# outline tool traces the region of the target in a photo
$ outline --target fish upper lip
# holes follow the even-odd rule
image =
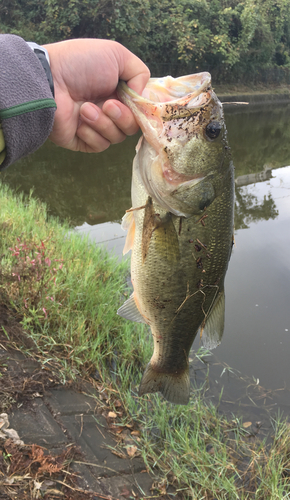
[[[185,99],[188,103],[192,100],[199,97],[199,95],[207,91],[209,92],[212,91],[210,78],[206,78],[201,84],[199,88],[194,91],[190,92],[185,91],[184,95],[180,97],[174,98],[170,100],[157,101],[149,99],[139,94],[129,87],[125,81],[121,80],[119,82],[117,90],[118,95],[122,96],[123,93],[130,97],[134,101],[139,103],[137,104],[147,103],[159,105],[165,105],[163,104],[173,105],[177,105],[179,104],[184,107],[184,101]]]

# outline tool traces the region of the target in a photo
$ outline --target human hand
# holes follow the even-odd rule
[[[71,150],[86,152],[100,152],[108,148],[110,144],[120,143],[126,136],[135,134],[139,127],[130,109],[119,101],[116,93],[116,89],[119,79],[125,80],[129,86],[138,93],[142,92],[150,76],[149,70],[143,62],[123,46],[113,41],[97,39],[77,39],[45,45],[50,57],[50,63],[55,89],[55,99],[57,107],[53,129],[50,138],[56,144]]]

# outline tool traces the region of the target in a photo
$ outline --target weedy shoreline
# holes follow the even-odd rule
[[[152,347],[147,328],[124,320],[115,314],[118,307],[130,293],[126,284],[129,268],[128,261],[118,262],[115,258],[69,229],[69,226],[48,217],[45,206],[32,197],[15,196],[7,187],[0,185],[1,301],[20,322],[30,342],[22,345],[14,339],[9,339],[9,331],[3,331],[11,345],[47,364],[52,358],[63,384],[79,375],[84,379],[103,381],[101,386],[111,388],[122,405],[122,410],[116,419],[116,426],[134,421],[140,430],[136,435],[136,448],[143,458],[148,468],[156,474],[156,487],[161,495],[181,495],[185,498],[204,499],[281,499],[290,497],[290,431],[287,422],[279,417],[272,420],[273,434],[267,444],[254,436],[241,419],[233,415],[230,419],[219,413],[217,408],[204,400],[202,387],[194,389],[188,406],[173,406],[156,395],[139,398],[136,393],[143,369],[150,358]],[[114,409],[114,395],[110,403]]]

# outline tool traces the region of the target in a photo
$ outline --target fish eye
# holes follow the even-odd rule
[[[214,139],[218,137],[222,128],[220,123],[217,121],[211,121],[206,127],[205,132],[207,136],[211,139]]]

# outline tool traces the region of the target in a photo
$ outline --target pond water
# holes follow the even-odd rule
[[[259,419],[265,410],[280,409],[289,415],[290,361],[290,124],[289,116],[290,104],[272,106],[266,105],[239,107],[225,107],[227,129],[236,172],[235,244],[225,282],[226,302],[226,314],[224,335],[221,344],[207,360],[209,364],[193,361],[191,365],[191,376],[199,382],[208,380],[207,395],[233,412],[239,407],[243,414],[252,419]],[[95,242],[104,242],[121,256],[124,238],[119,222],[126,209],[130,207],[131,168],[137,136],[135,136],[101,154],[91,155],[69,152],[48,143],[33,155],[15,164],[2,174],[4,181],[15,189],[28,193],[32,187],[36,196],[47,203],[51,213],[70,220],[72,225],[82,232],[90,232]],[[199,339],[195,339],[193,347],[196,351],[199,346]],[[222,387],[224,387],[223,397],[219,397]]]

